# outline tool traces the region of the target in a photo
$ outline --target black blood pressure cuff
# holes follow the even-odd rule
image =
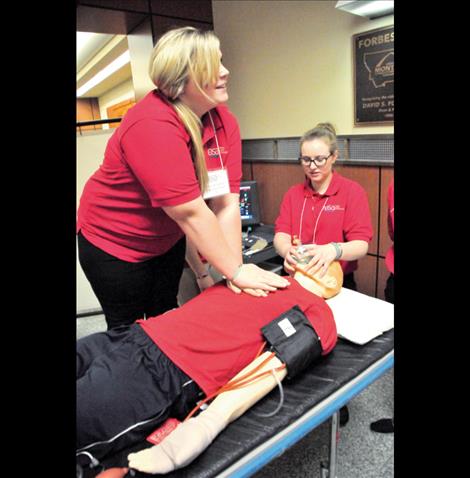
[[[320,340],[312,325],[300,308],[296,305],[279,316],[261,329],[263,335],[267,341],[271,349],[282,362],[286,364],[287,372],[287,378],[292,378],[307,367],[320,356],[322,352],[322,348]]]

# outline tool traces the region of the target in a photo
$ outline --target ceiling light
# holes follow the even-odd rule
[[[337,1],[335,8],[357,15],[371,19],[391,14],[393,14],[394,8],[394,0],[374,0],[370,1],[362,0],[344,0],[342,1]]]
[[[125,65],[130,62],[130,56],[129,49],[121,55],[103,69],[77,90],[77,97],[82,97],[85,93],[111,75]]]

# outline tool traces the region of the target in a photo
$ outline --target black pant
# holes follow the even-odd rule
[[[77,450],[85,447],[94,457],[99,459],[128,447],[143,440],[147,436],[170,416],[183,420],[196,403],[202,393],[197,384],[172,362],[149,337],[137,323],[108,331],[89,335],[77,341]]]
[[[130,324],[141,318],[159,315],[177,306],[177,294],[184,265],[186,241],[184,237],[179,241],[166,253],[146,261],[134,263],[121,260],[105,252],[91,244],[80,232],[78,238],[79,262],[103,310],[107,324],[109,329],[123,325]]]
[[[390,274],[387,280],[385,289],[384,290],[385,300],[390,303],[394,304],[394,274],[390,273]]]
[[[343,281],[343,287],[356,291],[357,291],[357,285],[354,278],[354,273],[352,272],[345,275],[344,274]]]

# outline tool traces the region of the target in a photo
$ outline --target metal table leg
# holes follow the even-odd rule
[[[337,444],[339,429],[339,410],[333,414],[331,418],[330,433],[330,438],[329,459],[328,466],[321,462],[321,478],[336,478],[337,451]]]

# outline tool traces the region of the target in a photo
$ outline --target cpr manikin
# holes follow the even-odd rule
[[[218,434],[231,422],[238,418],[248,409],[273,389],[288,373],[286,366],[278,357],[271,352],[264,352],[234,377],[226,386],[228,390],[217,395],[207,408],[196,416],[185,420],[158,445],[128,455],[129,468],[152,474],[163,474],[187,465],[206,449]],[[340,264],[336,261],[331,263],[325,275],[320,278],[318,273],[313,277],[303,272],[301,261],[297,266],[297,270],[294,277],[304,288],[321,297],[326,298],[332,297],[340,291],[343,279],[343,274]],[[122,473],[108,476],[124,476],[128,469],[123,468]],[[101,474],[103,478],[110,473],[111,469]]]

